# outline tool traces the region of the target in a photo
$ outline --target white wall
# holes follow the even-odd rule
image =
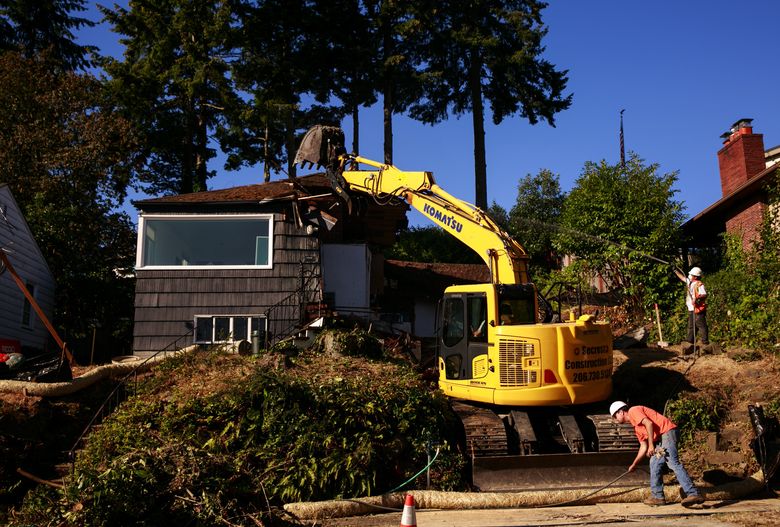
[[[17,273],[25,283],[30,282],[35,285],[35,299],[50,320],[53,312],[55,286],[54,279],[9,188],[0,184],[0,208],[4,214],[0,214],[0,249],[6,249],[6,254]],[[22,326],[22,315],[25,297],[7,270],[0,275],[0,339],[20,340],[21,345],[42,349],[48,337],[48,332],[34,311],[31,311],[31,327]]]
[[[335,310],[341,313],[350,313],[367,314],[370,307],[370,280],[371,254],[366,244],[323,244],[321,248],[323,283],[323,289],[325,293],[333,293],[335,297]]]
[[[418,297],[415,301],[415,310],[414,333],[416,336],[423,337],[431,337],[435,336],[435,325],[436,305],[435,301],[429,300],[423,300]]]

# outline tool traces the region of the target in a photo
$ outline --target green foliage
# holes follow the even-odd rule
[[[682,445],[691,444],[696,431],[717,431],[721,420],[725,413],[725,407],[719,397],[697,397],[687,393],[683,393],[668,403],[667,415],[679,428]]]
[[[510,234],[526,248],[531,258],[531,266],[541,271],[548,271],[558,267],[558,259],[553,249],[553,240],[560,218],[565,197],[560,187],[559,176],[548,170],[544,169],[534,176],[527,175],[519,181],[517,199],[509,214]]]
[[[16,526],[45,517],[72,525],[139,525],[188,524],[215,525],[230,517],[231,524],[254,525],[259,521],[278,526],[278,521],[267,516],[268,508],[287,502],[372,495],[391,490],[417,473],[427,462],[426,448],[429,442],[441,444],[441,452],[431,471],[433,487],[444,490],[461,488],[462,456],[451,447],[456,424],[443,395],[422,383],[408,367],[346,358],[338,365],[331,358],[309,353],[299,357],[293,370],[273,370],[250,358],[236,357],[244,376],[200,396],[196,379],[222,364],[214,354],[197,354],[196,360],[176,358],[173,371],[141,386],[140,391],[94,433],[77,460],[75,472],[62,494],[31,495],[17,516]],[[180,386],[171,377],[187,381]]]
[[[157,1],[133,2],[128,9],[115,4],[112,9],[100,6],[101,11],[115,32],[122,35],[126,50],[121,59],[105,57],[102,66],[110,77],[108,87],[125,116],[133,121],[145,135],[144,141],[146,166],[138,172],[150,192],[187,192],[207,190],[207,178],[215,174],[207,169],[207,162],[217,154],[209,144],[209,135],[215,133],[241,105],[229,71],[231,60],[237,56],[235,48],[235,17],[230,3],[213,2]]]
[[[323,350],[325,341],[331,341],[335,351],[345,356],[362,357],[369,359],[381,359],[384,355],[384,350],[382,344],[375,336],[364,330],[357,327],[349,331],[337,330],[327,330],[321,333],[318,337],[318,348]]]
[[[677,173],[658,174],[658,164],[647,165],[633,152],[624,166],[609,164],[603,160],[599,163],[587,162],[572,191],[566,197],[561,218],[561,229],[555,239],[555,246],[561,253],[575,255],[574,268],[587,276],[594,274],[600,275],[615,288],[623,290],[630,312],[639,317],[655,302],[664,307],[670,306],[676,299],[674,285],[676,280],[669,267],[654,258],[672,262],[679,246],[679,226],[682,221],[682,204],[675,200],[673,186],[677,179]]]
[[[406,261],[440,263],[483,263],[483,261],[473,250],[458,239],[437,226],[427,226],[425,227],[412,227],[401,232],[399,239],[386,253],[386,258]]]
[[[772,417],[776,419],[780,419],[780,394],[766,404],[765,409],[765,415],[768,417]]]
[[[97,47],[77,44],[72,31],[82,28],[95,26],[95,22],[82,17],[73,16],[73,13],[86,11],[85,0],[59,0],[42,2],[38,0],[4,0],[0,6],[0,50],[20,51],[26,58],[32,58],[45,52],[51,64],[58,69],[66,71],[88,68],[92,63],[88,56],[97,52]]]
[[[711,274],[705,274],[703,280],[707,290],[707,317],[711,340],[725,346],[734,346],[751,349],[751,353],[744,354],[742,360],[751,360],[756,352],[776,352],[778,341],[776,328],[780,326],[780,283],[777,278],[780,274],[780,231],[771,225],[778,225],[778,208],[769,206],[763,221],[759,238],[750,248],[744,245],[741,236],[726,234],[723,238],[723,268]],[[672,322],[680,335],[684,335],[687,313],[683,305],[683,295],[681,292],[676,317]],[[778,189],[770,189],[770,204],[778,203]]]

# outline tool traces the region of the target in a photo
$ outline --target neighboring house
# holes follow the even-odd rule
[[[435,318],[437,305],[448,286],[462,284],[485,283],[490,281],[489,268],[484,264],[457,264],[408,262],[388,259],[385,263],[385,291],[383,297],[383,303],[391,313],[397,313],[398,319],[393,321],[396,327],[401,327],[408,332],[420,337],[433,337],[435,333]]]
[[[0,250],[4,251],[16,272],[20,277],[46,316],[51,319],[53,313],[55,289],[55,280],[22,214],[19,206],[7,185],[0,183]],[[24,350],[41,351],[45,349],[49,333],[29,302],[8,271],[0,264],[0,334],[1,352],[11,346],[8,342],[14,341],[19,343]]]
[[[683,233],[691,239],[690,247],[718,247],[721,243],[721,234],[725,232],[741,236],[744,249],[750,249],[759,236],[761,224],[769,203],[769,190],[778,180],[777,171],[780,166],[780,147],[775,147],[765,152],[762,134],[753,134],[752,119],[740,119],[725,133],[721,136],[724,140],[723,146],[718,152],[718,156],[722,194],[722,198],[693,217],[682,226]]]
[[[353,313],[369,318],[374,315],[374,301],[383,285],[381,249],[394,243],[397,231],[406,221],[406,204],[381,205],[360,195],[353,198],[351,215],[334,195],[326,177],[318,174],[260,184],[136,201],[139,212],[133,353],[140,355],[189,344],[234,343],[250,339],[254,330],[274,341],[286,336],[326,308],[341,313]]]

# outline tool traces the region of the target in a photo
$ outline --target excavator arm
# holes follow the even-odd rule
[[[343,132],[336,127],[316,126],[305,135],[295,159],[295,163],[324,166],[336,192],[350,205],[349,196],[345,190],[367,194],[379,200],[395,197],[403,200],[433,222],[474,250],[489,266],[492,284],[523,284],[529,282],[528,267],[528,256],[524,248],[504,231],[480,209],[451,195],[435,183],[431,172],[403,171],[392,165],[384,164],[352,154],[346,154],[343,147]],[[347,169],[366,165],[373,168],[368,170]]]

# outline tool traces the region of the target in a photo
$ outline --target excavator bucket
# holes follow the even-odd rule
[[[627,468],[634,460],[635,452],[598,452],[592,453],[473,457],[472,462],[472,478],[474,485],[484,492],[497,492],[531,490],[543,491],[562,490],[594,490],[609,485],[610,489],[623,491],[648,485],[648,473],[642,470],[626,473]]]
[[[343,131],[338,127],[322,125],[316,125],[308,130],[302,140],[293,162],[303,167],[307,162],[312,166],[333,168],[333,164],[338,160],[338,156],[345,152],[344,147],[345,140]]]
[[[344,200],[348,213],[352,211],[351,199],[345,189],[346,182],[338,169],[339,156],[345,153],[344,142],[344,132],[338,127],[322,125],[316,125],[308,130],[302,140],[294,159],[294,163],[304,167],[307,162],[310,166],[325,167],[327,176],[335,193]]]

